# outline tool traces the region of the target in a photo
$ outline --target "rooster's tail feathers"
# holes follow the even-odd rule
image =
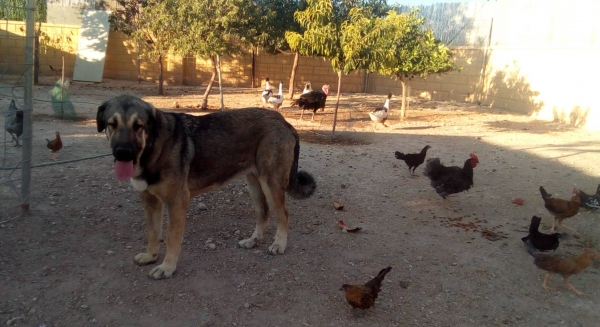
[[[435,175],[437,171],[439,171],[442,166],[442,165],[439,158],[428,158],[427,161],[424,171],[424,175],[427,176],[433,176]]]
[[[533,216],[531,219],[531,223],[529,229],[529,234],[534,233],[538,231],[540,226],[541,218],[536,216]]]
[[[539,189],[542,197],[542,199],[546,200],[551,198],[552,196],[551,194],[547,193],[545,189],[544,189],[541,185]]]

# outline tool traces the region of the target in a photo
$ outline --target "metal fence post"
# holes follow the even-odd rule
[[[35,28],[35,15],[36,7],[35,0],[27,0],[26,5],[26,26],[25,49],[24,101],[23,120],[23,136],[22,161],[23,165],[22,169],[21,190],[21,213],[23,217],[29,213],[30,197],[31,168],[32,160],[32,130],[33,92],[34,56]]]

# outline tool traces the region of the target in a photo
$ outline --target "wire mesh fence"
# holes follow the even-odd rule
[[[9,34],[5,32],[5,36],[3,51],[22,54],[23,62],[2,62],[0,68],[0,92],[4,101],[11,104],[1,106],[4,119],[4,136],[2,144],[2,157],[0,161],[1,172],[0,177],[0,224],[27,213],[29,208],[31,173],[32,141],[32,112],[34,52],[36,0],[19,1],[5,0],[0,3],[0,11],[6,25],[10,19],[19,19],[25,21],[24,34],[24,48],[12,47],[8,41]],[[16,69],[20,73],[16,83],[6,84],[2,82],[8,71]],[[6,54],[3,58],[10,58]],[[6,136],[10,134],[10,140]]]

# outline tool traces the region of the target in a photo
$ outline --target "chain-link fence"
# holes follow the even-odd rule
[[[35,32],[36,0],[21,1],[11,0],[2,0],[0,4],[1,22],[7,25],[9,20],[20,20],[25,22],[25,26],[18,34],[23,40],[24,47],[17,47],[17,42],[13,44],[11,34],[18,35],[17,32],[10,34],[7,27],[3,36],[3,46],[0,51],[7,52],[2,58],[15,58],[11,54],[21,55],[22,60],[15,62],[4,60],[0,63],[0,107],[3,117],[4,135],[2,142],[2,156],[0,160],[0,224],[27,213],[29,209],[31,173],[32,143],[32,111]],[[18,78],[7,83],[5,79],[9,71],[16,70],[20,72]]]

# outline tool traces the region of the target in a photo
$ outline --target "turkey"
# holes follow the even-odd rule
[[[283,96],[282,83],[279,83],[279,91],[278,95],[271,95],[268,99],[267,101],[270,106],[274,109],[278,111],[281,106],[283,102]]]
[[[16,105],[14,98],[10,104],[8,110],[5,114],[5,129],[11,136],[15,146],[19,146],[19,142],[18,138],[23,134],[23,111],[18,109]]]
[[[267,100],[273,95],[273,92],[272,92],[268,76],[265,81],[265,89],[261,94],[261,101],[265,104],[267,104]]]
[[[314,120],[314,115],[318,109],[324,109],[326,101],[329,91],[329,85],[322,85],[322,91],[311,91],[307,93],[303,94],[296,100],[291,103],[291,106],[298,106],[302,109],[302,113],[300,118],[302,119],[304,110],[313,110],[313,114],[311,120]]]
[[[309,93],[309,92],[313,91],[311,85],[310,81],[307,81],[304,89],[302,93],[303,94]]]
[[[370,112],[369,115],[371,119],[374,123],[374,130],[376,129],[377,123],[381,123],[384,127],[388,127],[385,123],[388,117],[389,113],[389,106],[390,100],[392,96],[392,93],[389,93],[383,107],[379,107]]]

